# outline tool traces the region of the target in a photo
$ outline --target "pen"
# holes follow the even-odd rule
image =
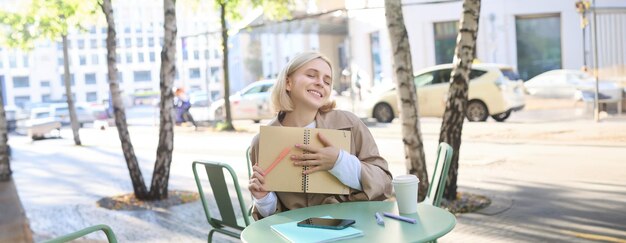
[[[375,215],[376,221],[378,225],[380,225],[384,226],[384,222],[382,217],[379,212],[376,212]]]
[[[392,214],[390,213],[384,212],[383,214],[384,216],[398,220],[399,220],[413,224],[416,224],[416,219],[405,217],[397,215]]]

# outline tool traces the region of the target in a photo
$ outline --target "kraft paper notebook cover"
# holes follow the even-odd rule
[[[351,135],[350,131],[327,129],[291,127],[260,126],[259,156],[258,161],[259,165],[267,174],[265,177],[265,186],[269,191],[290,192],[325,193],[330,194],[349,194],[349,187],[343,184],[334,176],[327,171],[316,172],[308,175],[303,175],[303,166],[295,166],[290,158],[291,155],[302,155],[304,151],[295,147],[295,144],[308,144],[318,148],[324,147],[316,135],[321,132],[330,142],[334,147],[350,152]]]

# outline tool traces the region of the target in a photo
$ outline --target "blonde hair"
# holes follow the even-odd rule
[[[313,51],[309,51],[307,52],[300,53],[291,59],[281,71],[278,76],[274,87],[271,94],[271,98],[272,106],[275,112],[293,111],[294,106],[287,90],[287,78],[297,70],[314,59],[320,59],[327,63],[331,70],[331,88],[332,86],[332,77],[334,77],[334,71],[329,59],[320,53]],[[336,104],[335,101],[329,98],[327,103],[320,107],[319,111],[324,113],[330,111],[335,108]]]

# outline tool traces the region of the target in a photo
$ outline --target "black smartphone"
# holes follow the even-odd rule
[[[355,220],[349,219],[344,219],[322,218],[308,218],[297,223],[297,226],[304,227],[324,228],[327,229],[334,229],[338,230],[343,229],[355,223]]]

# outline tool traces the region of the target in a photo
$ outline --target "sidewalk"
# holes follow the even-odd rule
[[[0,182],[0,242],[12,242],[16,243],[27,242],[33,242],[32,237],[32,233],[22,205],[18,196],[13,178],[5,182]]]

